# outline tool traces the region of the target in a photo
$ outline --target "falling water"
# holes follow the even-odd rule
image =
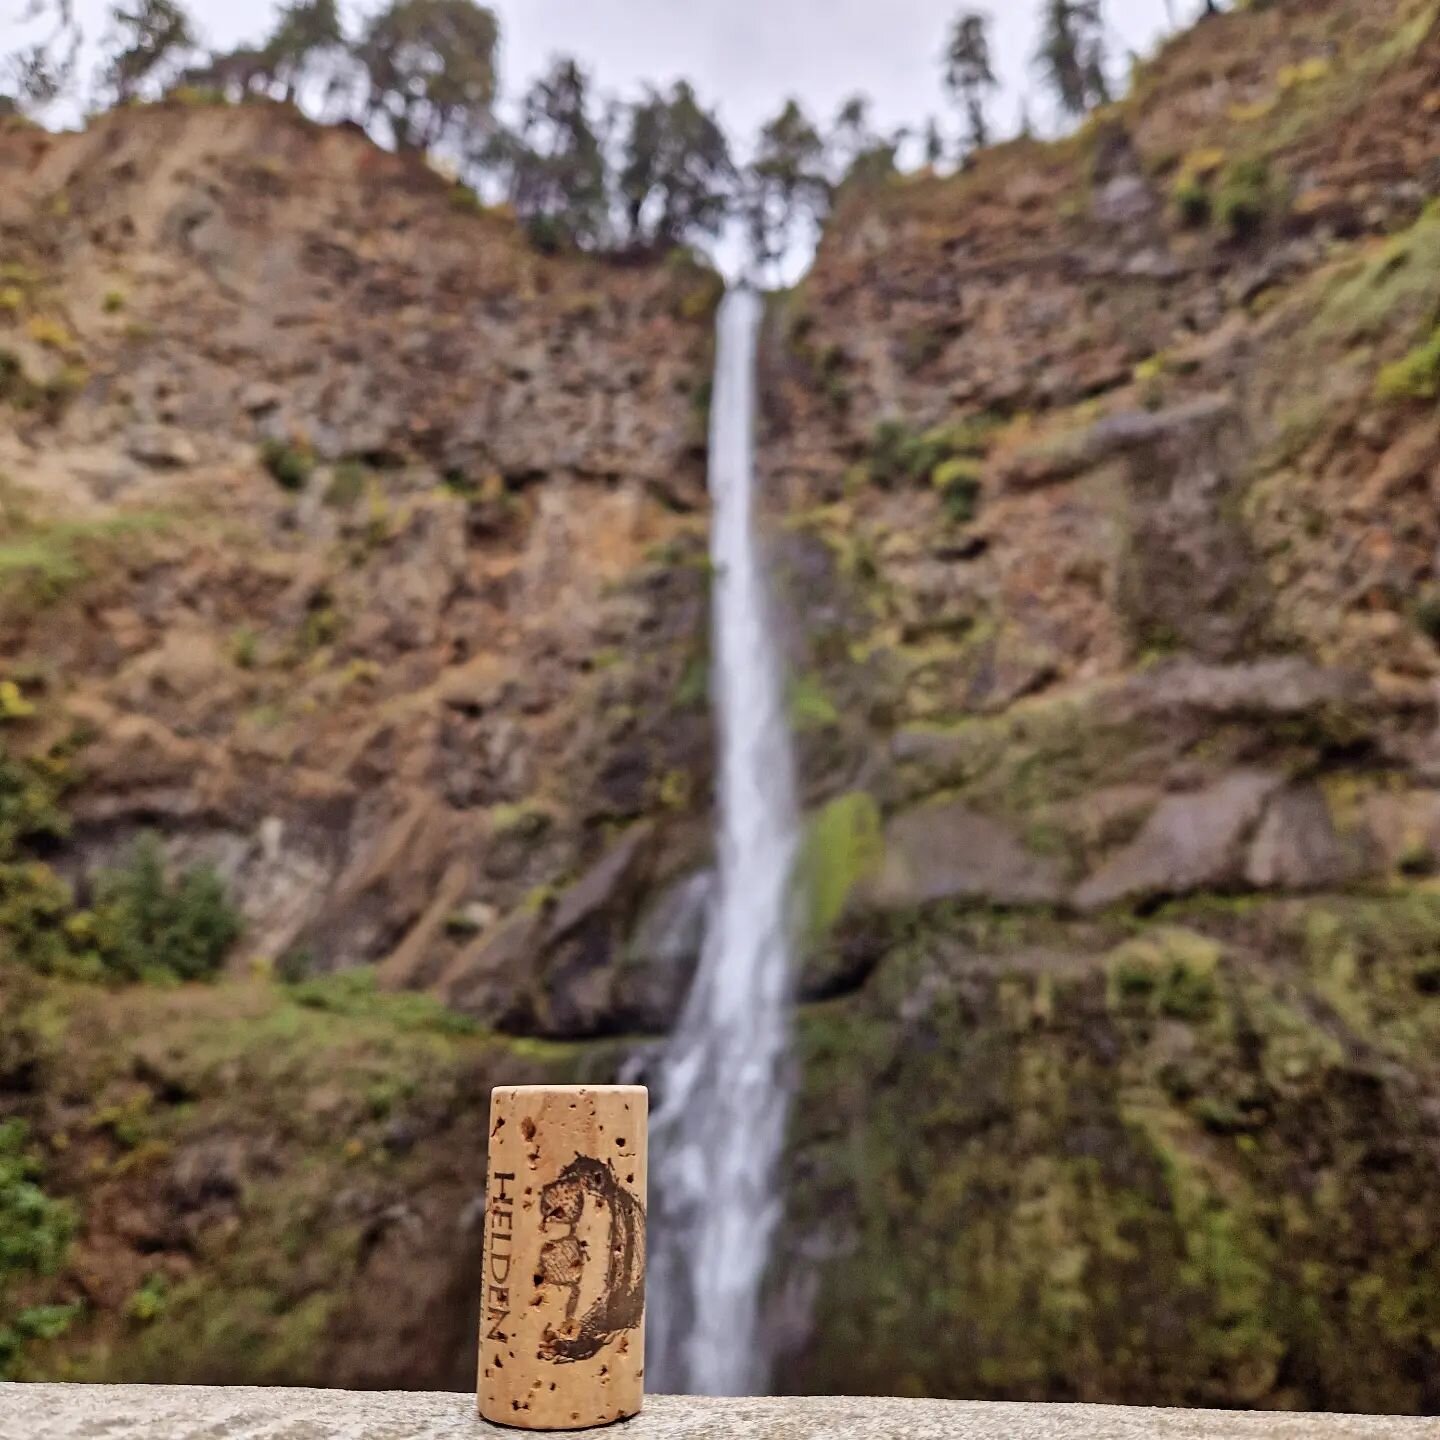
[[[790,883],[797,842],[795,791],[779,664],[753,528],[755,361],[761,301],[753,291],[738,288],[720,309],[711,430],[712,557],[715,579],[712,685],[720,745],[718,793],[718,884],[697,977],[659,1071],[660,1104],[652,1129],[649,1389],[682,1393],[754,1394],[768,1381],[759,1334],[759,1294],[780,1210],[778,1174],[788,1105]]]

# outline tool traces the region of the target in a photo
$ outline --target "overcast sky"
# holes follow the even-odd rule
[[[961,0],[491,0],[503,23],[502,86],[512,96],[558,52],[574,54],[592,71],[602,91],[628,93],[644,82],[690,78],[736,136],[748,136],[793,93],[820,119],[829,119],[846,97],[860,90],[874,98],[876,124],[888,130],[944,111],[939,58],[948,24]],[[1037,116],[1049,114],[1031,64],[1040,0],[989,0],[998,65],[1006,87],[994,110],[1003,130],[1012,126],[1023,95],[1034,93]],[[262,37],[276,6],[254,0],[187,0],[207,44],[226,48]],[[1106,0],[1110,23],[1115,33],[1116,74],[1124,73],[1123,47],[1148,51],[1166,24],[1166,0]],[[0,0],[0,52],[7,52],[34,32],[19,22],[28,0]],[[92,42],[104,33],[112,0],[75,0],[78,19]],[[342,5],[352,23],[371,7],[351,2]],[[1194,13],[1199,0],[1171,0],[1180,13]]]

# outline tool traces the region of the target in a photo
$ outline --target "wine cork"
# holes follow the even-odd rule
[[[646,1176],[648,1093],[640,1086],[522,1086],[494,1088],[491,1099],[483,1285],[480,1310],[479,1411],[486,1420],[527,1430],[572,1429],[603,1425],[639,1413],[643,1398]]]

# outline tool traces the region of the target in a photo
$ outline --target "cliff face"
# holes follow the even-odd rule
[[[373,963],[395,985],[433,985],[485,1021],[572,1032],[651,1022],[640,996],[557,993],[492,949],[510,917],[535,915],[623,839],[629,858],[597,891],[604,902],[649,865],[659,829],[683,830],[707,783],[709,739],[702,694],[683,689],[705,649],[703,416],[714,278],[680,268],[618,269],[533,255],[505,220],[471,213],[433,173],[402,164],[348,130],[323,131],[274,108],[117,113],[78,136],[6,135],[1,213],[14,301],[0,335],[17,379],[45,398],[9,411],[0,444],[14,544],[4,650],[29,662],[20,682],[32,704],[54,697],[87,734],[68,859],[84,869],[145,824],[164,827],[177,853],[213,860],[232,878],[249,919],[248,952],[320,972]],[[549,943],[525,919],[509,944],[529,952]],[[572,929],[597,907],[576,896]]]
[[[784,1389],[1412,1410],[1440,1408],[1440,1068],[1440,817],[1436,298],[1440,275],[1440,26],[1433,3],[1284,0],[1201,23],[1139,75],[1135,95],[1062,144],[1002,146],[954,179],[919,178],[847,196],[806,282],[771,308],[762,453],[809,812],[801,1093],[788,1166],[789,1215],[770,1307]],[[434,175],[273,107],[128,110],[72,136],[0,132],[0,642],[5,750],[62,779],[70,830],[31,849],[80,888],[143,829],[159,830],[174,862],[216,864],[249,925],[215,985],[105,991],[0,961],[0,1114],[26,1121],[46,1192],[76,1202],[78,1227],[59,1274],[0,1281],[7,1306],[83,1303],[66,1328],[32,1319],[11,1364],[31,1376],[462,1386],[470,1382],[485,1088],[498,1080],[608,1079],[671,1020],[694,959],[710,834],[703,441],[715,282],[691,267],[541,258]]]
[[[479,213],[465,193],[348,130],[322,130],[275,106],[153,107],[114,113],[75,136],[12,128],[0,135],[0,651],[5,657],[4,755],[53,782],[69,829],[23,852],[74,882],[81,898],[143,831],[159,832],[174,865],[213,864],[248,922],[225,980],[207,992],[102,991],[34,976],[19,958],[50,913],[13,904],[10,868],[3,891],[3,1115],[23,1118],[45,1155],[48,1188],[80,1202],[79,1229],[60,1280],[15,1281],[9,1303],[40,1297],[86,1306],[44,1364],[67,1373],[463,1385],[473,1360],[470,1281],[478,1256],[487,1085],[498,1079],[614,1073],[615,1057],[483,1039],[485,1034],[580,1037],[663,1030],[682,992],[691,945],[666,880],[703,864],[709,840],[704,435],[716,277],[687,264],[613,265],[537,256],[505,217]],[[4,844],[31,793],[3,771]],[[422,987],[463,1013],[413,1009],[385,993]],[[314,985],[300,1002],[268,975]]]
[[[805,1023],[806,1087],[794,1144],[790,1254],[814,1257],[786,1278],[778,1311],[800,1339],[789,1378],[799,1386],[1173,1403],[1424,1409],[1440,1405],[1438,1214],[1425,1196],[1440,1144],[1436,747],[1436,311],[1440,226],[1430,201],[1440,180],[1440,30],[1433,5],[1276,4],[1203,22],[1139,75],[1135,96],[1060,146],[1003,146],[956,180],[917,180],[847,201],[809,277],[773,311],[767,441],[777,561],[788,587],[812,823],[816,942]]]

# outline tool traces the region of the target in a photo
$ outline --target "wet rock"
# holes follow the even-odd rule
[[[683,877],[659,892],[642,914],[634,935],[618,963],[614,987],[615,1004],[631,1027],[650,1034],[669,1031],[677,1021],[700,959],[715,885],[715,872],[707,870]]]
[[[1169,796],[1163,800],[1142,828],[1138,836],[1080,886],[1073,899],[1081,910],[1098,910],[1117,903],[1155,896],[1181,895],[1204,889],[1226,889],[1244,878],[1244,845],[1260,819],[1267,800],[1283,783],[1281,776],[1242,770],[1199,792]]]
[[[618,843],[578,881],[564,892],[555,904],[546,933],[546,942],[552,944],[565,938],[586,922],[614,912],[624,890],[633,884],[643,863],[654,832],[650,824],[640,824],[630,828]]]
[[[998,905],[1056,904],[1064,894],[1064,877],[1058,861],[1031,853],[1006,826],[959,803],[943,803],[913,810],[892,821],[885,831],[885,857],[877,876],[865,886],[865,898],[881,908],[903,908],[949,899],[979,900]]]
[[[541,915],[524,910],[503,922],[494,932],[469,945],[456,957],[435,985],[436,992],[452,1007],[496,1029],[522,1033],[530,1027],[533,1011],[533,972],[543,924]]]
[[[1337,832],[1326,799],[1317,786],[1307,785],[1286,790],[1272,799],[1252,843],[1246,865],[1246,880],[1258,889],[1317,890],[1337,885],[1355,876],[1362,864],[1361,856],[1343,843]]]
[[[1131,677],[1127,689],[1139,709],[1146,711],[1189,710],[1214,717],[1232,718],[1309,715],[1337,708],[1371,706],[1377,700],[1369,678],[1356,670],[1324,667],[1297,656],[1285,656],[1232,665],[1207,664],[1191,659],[1179,660]]]

